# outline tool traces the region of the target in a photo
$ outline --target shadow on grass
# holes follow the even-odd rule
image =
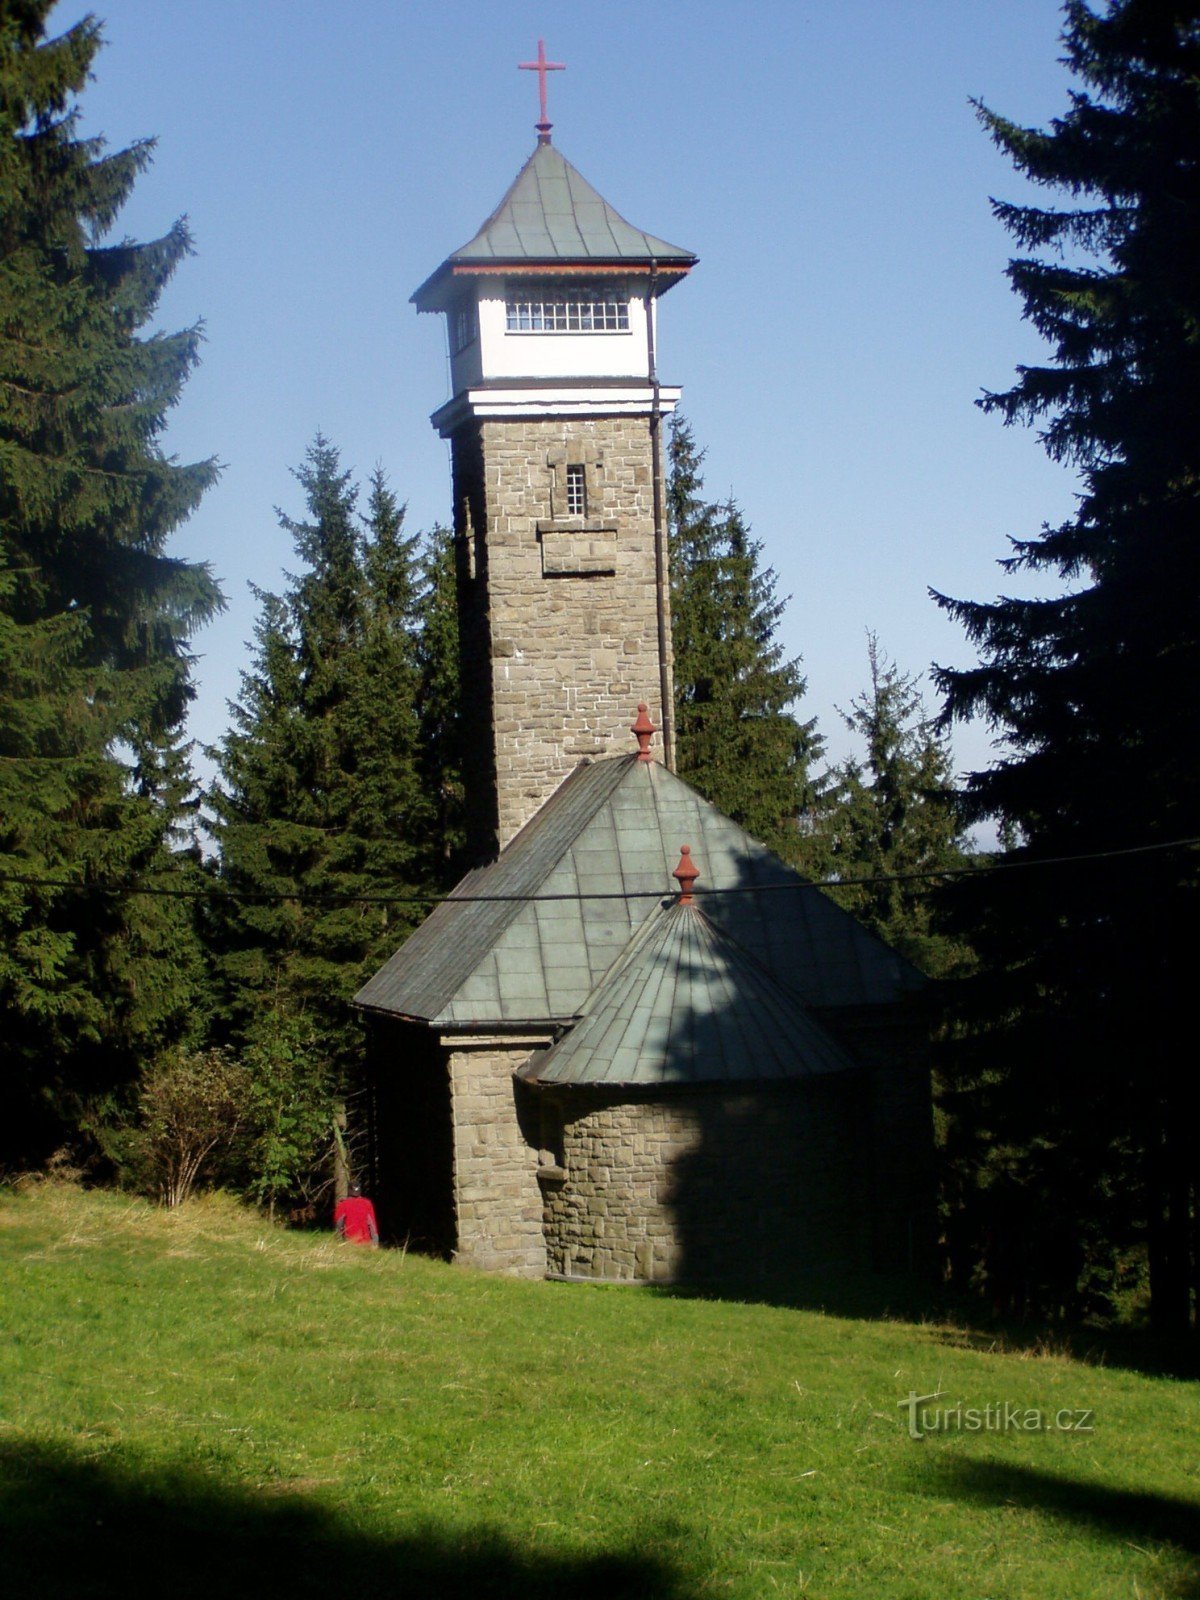
[[[961,1303],[948,1317],[957,1325],[934,1329],[938,1341],[955,1348],[989,1353],[1057,1356],[1093,1365],[1185,1380],[1200,1380],[1200,1339],[1194,1334],[1168,1336],[1131,1328],[1015,1322],[978,1318],[978,1307]]]
[[[792,1278],[773,1282],[729,1280],[718,1286],[682,1285],[657,1287],[653,1292],[668,1296],[759,1303],[865,1321],[904,1321],[927,1325],[928,1336],[950,1348],[1009,1356],[1054,1357],[1102,1367],[1184,1380],[1200,1380],[1200,1336],[1191,1332],[1170,1337],[1143,1329],[992,1317],[977,1299],[953,1293],[908,1275],[863,1274],[819,1274],[808,1281]]]
[[[0,1536],[5,1581],[11,1592],[53,1596],[58,1600],[132,1600],[169,1594],[175,1600],[251,1595],[260,1600],[352,1593],[357,1600],[520,1596],[530,1600],[566,1595],[611,1600],[678,1600],[692,1589],[660,1558],[620,1549],[594,1556],[557,1555],[520,1549],[499,1530],[487,1527],[449,1533],[427,1526],[390,1539],[358,1530],[351,1521],[297,1495],[241,1491],[218,1484],[200,1472],[176,1468],[159,1473],[117,1462],[85,1460],[69,1449],[7,1445],[0,1449]]]
[[[931,1287],[909,1276],[822,1271],[807,1278],[792,1275],[775,1278],[759,1275],[740,1279],[736,1273],[729,1273],[718,1283],[693,1282],[654,1286],[651,1292],[667,1297],[717,1300],[769,1305],[795,1310],[813,1311],[850,1319],[920,1321],[948,1313]]]
[[[1181,1556],[1168,1580],[1174,1586],[1163,1590],[1180,1600],[1197,1600],[1200,1595],[1200,1504],[1169,1495],[1113,1489],[1025,1466],[959,1458],[938,1461],[936,1476],[937,1490],[980,1505],[1009,1504],[1066,1521],[1095,1534],[1142,1550],[1147,1544],[1171,1545]]]

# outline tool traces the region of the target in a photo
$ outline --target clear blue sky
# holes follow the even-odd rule
[[[302,496],[290,472],[320,428],[362,477],[381,462],[418,528],[449,518],[449,460],[427,417],[448,393],[441,319],[416,315],[408,294],[492,210],[533,146],[537,80],[515,69],[545,36],[549,56],[569,66],[549,79],[555,143],[631,222],[696,251],[701,264],[663,303],[660,365],[664,380],[684,385],[684,409],[707,452],[708,492],[738,498],[789,596],[783,640],[803,660],[810,687],[801,711],[816,716],[835,756],[850,748],[835,711],[864,686],[866,628],[909,671],[972,660],[968,644],[927,598],[927,585],[975,599],[998,592],[1007,535],[1028,536],[1071,512],[1075,484],[1045,460],[1034,436],[982,415],[972,400],[1042,353],[1002,275],[1010,244],[988,209],[988,196],[1020,197],[1023,186],[974,121],[972,96],[1023,122],[1043,124],[1066,107],[1057,0],[760,0],[756,3],[528,0],[111,0],[99,7],[108,40],[83,103],[85,129],[117,145],[151,134],[159,147],[117,230],[146,239],[186,212],[197,243],[163,300],[162,327],[205,321],[205,355],[172,419],[166,447],[182,459],[217,455],[223,478],[175,542],[180,553],[210,561],[226,588],[229,612],[201,635],[193,736],[210,743],[224,730],[257,611],[247,583],[278,589],[294,557],[273,508],[302,513]],[[955,736],[960,767],[989,759],[982,728]],[[84,7],[62,0],[51,26],[66,27]]]

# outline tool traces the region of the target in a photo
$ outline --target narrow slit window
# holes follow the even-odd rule
[[[459,354],[478,338],[477,308],[474,301],[460,301],[453,309],[451,321],[451,350],[453,355]]]
[[[586,478],[584,465],[567,465],[566,474],[566,496],[568,517],[584,517],[586,513]]]

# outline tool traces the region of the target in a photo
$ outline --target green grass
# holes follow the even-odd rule
[[[171,1215],[127,1198],[41,1183],[0,1198],[0,1506],[5,1528],[0,1570],[13,1592],[52,1596],[379,1596],[767,1596],[1088,1599],[1200,1595],[1200,1395],[1194,1382],[1042,1352],[987,1351],[961,1329],[666,1296],[638,1290],[516,1282],[279,1230],[217,1196]],[[1094,1410],[1093,1433],[952,1433],[910,1440],[898,1400],[941,1387],[950,1402]]]

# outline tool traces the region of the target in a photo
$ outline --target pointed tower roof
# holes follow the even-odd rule
[[[685,262],[690,266],[696,259],[692,253],[649,234],[627,222],[550,143],[539,143],[500,203],[473,238],[448,258],[453,262],[579,259]]]
[[[758,1082],[791,1079],[854,1069],[853,1059],[806,1011],[800,998],[771,975],[732,939],[715,927],[695,904],[680,900],[654,912],[584,1005],[579,1022],[554,1047],[534,1055],[518,1074],[536,1084],[651,1085]]]
[[[660,275],[660,292],[689,270],[697,259],[693,253],[647,233],[626,221],[548,141],[538,144],[498,206],[470,241],[452,254],[411,297],[420,310],[444,310],[447,278],[505,267],[514,271],[565,269],[601,265],[648,270],[652,261]]]

